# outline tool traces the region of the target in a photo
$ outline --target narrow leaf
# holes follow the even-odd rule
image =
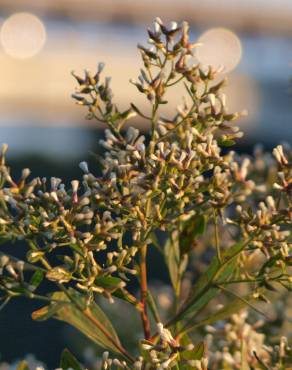
[[[185,222],[183,229],[179,236],[179,242],[180,250],[181,254],[187,254],[192,248],[194,244],[194,242],[196,238],[204,233],[206,224],[206,220],[204,216],[202,215],[195,215]]]
[[[148,290],[147,295],[147,302],[149,306],[151,312],[156,323],[160,322],[162,321],[160,317],[156,302],[155,301],[154,297],[152,295],[150,290]]]
[[[205,347],[203,342],[201,342],[196,345],[195,346],[192,350],[184,351],[181,354],[182,358],[186,360],[201,360],[203,356],[205,351]]]
[[[75,370],[82,370],[83,368],[75,357],[70,353],[68,349],[64,349],[61,355],[60,366],[62,370],[74,369]]]
[[[229,279],[232,275],[235,269],[237,257],[240,253],[249,243],[253,236],[249,239],[235,244],[222,254],[222,259],[223,263],[219,263],[217,256],[214,256],[210,264],[193,288],[188,299],[182,308],[179,314],[174,319],[170,321],[169,325],[172,325],[181,320],[187,317],[191,317],[194,318],[216,295],[220,292],[220,288],[214,284],[216,280],[221,282]]]
[[[120,353],[116,347],[108,338],[104,333],[105,330],[115,342],[120,345],[120,342],[116,332],[111,323],[105,314],[95,302],[91,303],[89,307],[86,308],[86,312],[81,312],[76,306],[71,303],[66,295],[62,292],[57,292],[52,295],[52,298],[57,300],[68,301],[68,304],[64,303],[52,303],[48,306],[44,307],[37,311],[33,312],[32,317],[36,320],[45,320],[51,317],[68,323],[76,328],[98,345],[104,348]],[[72,289],[69,290],[72,297],[80,306],[85,308],[86,298],[78,292]],[[99,322],[100,326],[94,325],[93,321]]]
[[[32,313],[32,319],[38,321],[45,321],[54,316],[57,312],[61,308],[64,303],[60,303],[54,302],[37,310]],[[60,292],[54,292],[51,296],[54,300],[67,301],[67,297],[64,296],[64,293]]]
[[[245,308],[255,300],[251,295],[244,297],[243,299],[237,298],[233,299],[232,301],[216,312],[212,313],[210,317],[203,319],[196,323],[192,323],[191,321],[188,321],[187,325],[184,327],[183,331],[184,333],[189,332],[199,327],[207,325],[211,325],[217,322],[218,321],[224,320],[228,318],[232,315],[239,312],[243,309]]]
[[[155,233],[153,232],[152,232],[149,237],[150,237],[151,241],[153,245],[159,252],[163,254],[163,251],[159,241]]]
[[[231,140],[226,139],[228,140],[224,140],[220,141],[220,145],[225,146],[223,147],[228,147],[232,146],[236,144],[236,141],[229,139]]]
[[[32,276],[30,280],[29,284],[31,287],[32,291],[35,291],[39,285],[40,285],[43,280],[44,276],[44,273],[40,270],[36,270]]]
[[[176,233],[172,233],[172,234],[167,241],[164,248],[164,253],[166,264],[167,265],[171,281],[172,284],[175,290],[176,290],[179,278],[180,253],[178,239]]]
[[[108,289],[117,289],[121,283],[122,281],[120,278],[111,276],[102,276],[95,279],[95,284],[101,287]]]

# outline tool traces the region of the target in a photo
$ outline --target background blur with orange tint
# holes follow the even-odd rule
[[[282,140],[292,139],[290,120],[292,113],[290,108],[289,79],[292,74],[292,2],[288,0],[179,0],[145,0],[136,2],[128,0],[0,0],[0,82],[0,140],[9,143],[11,157],[32,153],[44,156],[59,156],[70,160],[87,152],[97,142],[92,130],[96,124],[84,121],[84,110],[74,104],[70,97],[75,83],[69,72],[73,69],[80,73],[84,68],[95,69],[98,61],[107,63],[105,73],[112,76],[112,83],[117,103],[126,108],[129,99],[141,104],[148,104],[128,81],[139,73],[140,61],[136,45],[138,41],[146,43],[147,39],[145,29],[157,15],[165,21],[186,20],[190,22],[194,40],[198,39],[205,44],[198,50],[199,61],[208,64],[225,64],[225,71],[230,71],[228,92],[230,109],[248,109],[249,115],[242,124],[246,135],[244,141],[246,145],[262,142],[270,146]],[[176,95],[171,101],[173,107],[179,102]]]
[[[250,113],[241,123],[245,136],[238,148],[250,151],[255,143],[260,142],[268,149],[281,141],[292,142],[292,100],[289,81],[292,75],[292,0],[66,0],[0,0],[0,141],[8,144],[10,148],[8,158],[17,175],[22,167],[31,167],[36,176],[50,175],[61,176],[67,180],[80,176],[78,162],[89,157],[89,152],[97,150],[98,138],[101,134],[98,124],[84,119],[85,110],[75,105],[70,96],[74,90],[75,82],[70,73],[72,69],[81,74],[84,68],[94,71],[98,62],[106,62],[105,74],[112,77],[112,85],[117,103],[125,109],[131,101],[147,110],[147,102],[128,81],[137,77],[141,64],[135,44],[147,42],[146,28],[158,16],[165,22],[186,20],[190,23],[193,39],[203,43],[195,55],[202,64],[225,65],[222,75],[228,74],[229,85],[226,91],[230,110],[246,110]],[[9,361],[32,351],[50,366],[56,366],[59,354],[66,341],[66,330],[60,323],[34,324],[28,316],[34,307],[31,302],[16,302],[0,314],[0,355]],[[170,98],[169,114],[180,101],[180,91],[176,91]],[[145,130],[142,121],[135,124]]]

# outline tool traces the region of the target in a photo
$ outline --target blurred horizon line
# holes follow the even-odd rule
[[[136,2],[129,0],[100,0],[96,1],[90,0],[45,0],[41,1],[29,0],[24,1],[22,0],[0,0],[0,7],[2,12],[29,11],[37,12],[41,15],[89,21],[102,20],[125,23],[135,23],[148,22],[163,13],[163,20],[167,21],[174,20],[186,20],[194,24],[198,27],[205,27],[211,24],[224,26],[232,28],[237,31],[265,33],[270,32],[274,34],[292,34],[292,2],[288,0],[246,0],[242,2],[231,0],[206,0],[202,1],[190,0],[180,0],[180,2],[172,0],[163,0]]]

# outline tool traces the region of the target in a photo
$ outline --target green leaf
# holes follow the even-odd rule
[[[205,347],[203,342],[201,342],[194,346],[195,347],[191,350],[187,350],[180,353],[180,359],[183,361],[179,361],[179,367],[177,367],[181,370],[192,370],[193,366],[186,364],[186,361],[195,360],[200,360],[203,358],[205,351]],[[185,346],[186,346],[193,343],[192,342],[189,338],[188,335],[184,335],[180,340],[180,345]]]
[[[32,313],[32,319],[36,321],[44,321],[54,316],[64,303],[52,302],[54,303],[52,303],[37,310]],[[60,300],[61,302],[68,301],[67,297],[61,292],[55,292],[51,294],[51,298],[55,300],[55,301]]]
[[[281,253],[277,253],[277,254],[269,258],[262,266],[259,271],[257,275],[258,277],[262,277],[265,272],[266,269],[274,267],[274,265],[277,265],[277,260],[278,262],[281,258]]]
[[[183,229],[179,236],[179,243],[181,254],[187,254],[192,249],[194,242],[196,238],[204,233],[206,225],[206,220],[204,216],[202,215],[195,215],[185,222]]]
[[[119,112],[115,112],[115,113],[111,115],[111,119],[113,123],[114,122],[120,119],[121,115]]]
[[[233,299],[230,303],[228,303],[221,309],[214,313],[212,313],[210,317],[201,320],[197,323],[191,323],[194,321],[189,320],[186,326],[185,326],[183,331],[189,332],[199,327],[207,325],[211,325],[218,321],[225,320],[230,317],[234,314],[240,312],[240,311],[248,306],[256,299],[251,295],[249,295],[242,298],[243,299],[237,298]]]
[[[140,301],[137,300],[135,296],[134,296],[125,289],[121,289],[118,289],[112,293],[113,296],[120,299],[125,301],[136,307],[137,309],[141,311],[142,309],[142,307],[140,307]]]
[[[179,275],[180,253],[178,240],[177,235],[177,233],[172,233],[168,240],[167,241],[164,248],[164,253],[166,264],[167,265],[172,285],[176,291],[179,277]]]
[[[169,273],[172,285],[177,295],[179,295],[180,285],[181,278],[187,266],[188,260],[188,254],[182,254],[180,250],[179,241],[179,236],[176,231],[171,234],[164,247],[164,255],[166,263]]]
[[[77,308],[68,298],[63,292],[57,292],[52,294],[52,298],[56,300],[67,301],[69,303],[60,303],[54,302],[32,313],[32,319],[40,321],[45,320],[51,317],[69,324],[76,328],[89,338],[95,343],[103,348],[108,349],[117,353],[120,353],[116,347],[107,337],[104,333],[105,330],[115,342],[120,345],[120,342],[116,332],[111,323],[105,314],[95,302],[92,303],[86,308],[86,298],[80,293],[72,289],[68,289],[73,300],[77,303],[79,307],[84,307],[83,311]],[[95,325],[94,322],[98,322],[100,326]]]
[[[131,107],[134,111],[135,112],[139,115],[144,118],[149,119],[149,117],[145,116],[140,110],[134,103],[130,103]]]
[[[151,292],[148,288],[147,297],[147,302],[149,306],[149,308],[151,312],[156,323],[163,321],[161,320],[157,306],[157,305],[153,296],[151,293]]]
[[[60,366],[62,370],[74,369],[75,370],[83,370],[83,368],[79,363],[75,357],[70,353],[68,349],[64,349],[61,355]]]
[[[163,250],[155,232],[152,232],[149,236],[149,237],[151,240],[152,244],[159,252],[163,254]]]
[[[203,342],[201,342],[196,345],[195,346],[192,350],[184,351],[181,354],[182,358],[186,360],[201,360],[203,356],[205,351],[205,347]]]
[[[30,280],[29,284],[32,288],[32,291],[35,291],[39,285],[40,285],[43,280],[44,277],[44,273],[40,270],[36,270],[32,276]]]
[[[96,278],[95,283],[97,285],[104,288],[109,291],[110,289],[112,295],[133,305],[136,306],[138,302],[136,298],[132,295],[125,289],[120,287],[123,280],[117,277],[109,276],[102,276],[104,277],[100,277]]]
[[[214,256],[206,271],[204,273],[199,279],[191,291],[189,297],[179,313],[176,316],[170,323],[172,325],[185,318],[191,316],[192,320],[220,291],[220,288],[214,285],[215,280],[221,282],[228,280],[232,275],[236,266],[237,257],[240,253],[249,243],[253,238],[253,234],[250,239],[240,242],[235,244],[222,254],[222,259],[223,263],[219,263],[217,256]]]
[[[111,276],[100,276],[102,277],[97,277],[95,280],[95,284],[101,287],[108,289],[118,289],[122,281],[120,278]]]
[[[219,143],[221,146],[228,147],[232,146],[236,144],[236,141],[229,139],[225,139],[227,140],[219,140]]]

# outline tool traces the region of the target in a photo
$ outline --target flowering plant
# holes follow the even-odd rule
[[[79,164],[84,174],[82,184],[73,179],[69,189],[57,178],[29,179],[30,171],[24,168],[20,180],[13,179],[5,161],[7,146],[3,144],[0,162],[0,237],[2,243],[24,240],[27,245],[26,260],[20,260],[10,255],[0,253],[0,285],[2,308],[17,295],[43,301],[48,304],[31,314],[34,320],[58,319],[71,324],[116,358],[112,360],[105,351],[100,369],[288,369],[291,349],[284,338],[275,354],[266,347],[259,349],[256,329],[245,322],[246,316],[238,312],[247,309],[262,313],[262,302],[268,303],[277,289],[291,290],[291,219],[291,150],[279,145],[273,150],[274,159],[257,148],[254,159],[229,150],[243,134],[234,123],[243,113],[228,113],[223,87],[226,82],[214,68],[202,66],[193,59],[198,44],[190,42],[188,24],[165,26],[160,19],[155,19],[154,30],[148,29],[150,48],[138,45],[144,65],[138,80],[130,80],[149,102],[150,113],[143,112],[133,102],[127,111],[120,111],[114,103],[109,78],[102,80],[103,64],[99,64],[95,76],[86,70],[84,78],[73,74],[79,85],[73,98],[88,109],[88,118],[106,124],[105,139],[99,141],[105,153],[98,158],[102,173],[91,171],[85,161]],[[132,354],[124,347],[113,325],[94,298],[106,299],[109,305],[121,300],[134,307],[140,317],[144,334]],[[169,312],[161,312],[147,283],[148,262],[147,255],[149,248],[156,248],[164,257],[173,292],[173,304]],[[214,333],[218,322],[225,323],[235,336],[227,341],[227,348],[213,348],[210,342],[199,340],[193,343],[193,334],[206,326]],[[173,117],[162,117],[160,107],[167,103],[167,95],[178,83],[184,86],[186,96]],[[193,259],[196,248],[212,251],[212,257],[198,279],[192,278],[193,270],[198,271],[198,261]],[[136,115],[150,122],[151,129],[148,139],[135,128],[124,126]],[[66,349],[61,358],[61,368],[81,369],[82,365]],[[132,291],[130,282],[137,280],[140,287],[139,296]],[[47,294],[40,293],[40,287],[47,280],[51,289]],[[250,334],[243,335],[243,328]]]

